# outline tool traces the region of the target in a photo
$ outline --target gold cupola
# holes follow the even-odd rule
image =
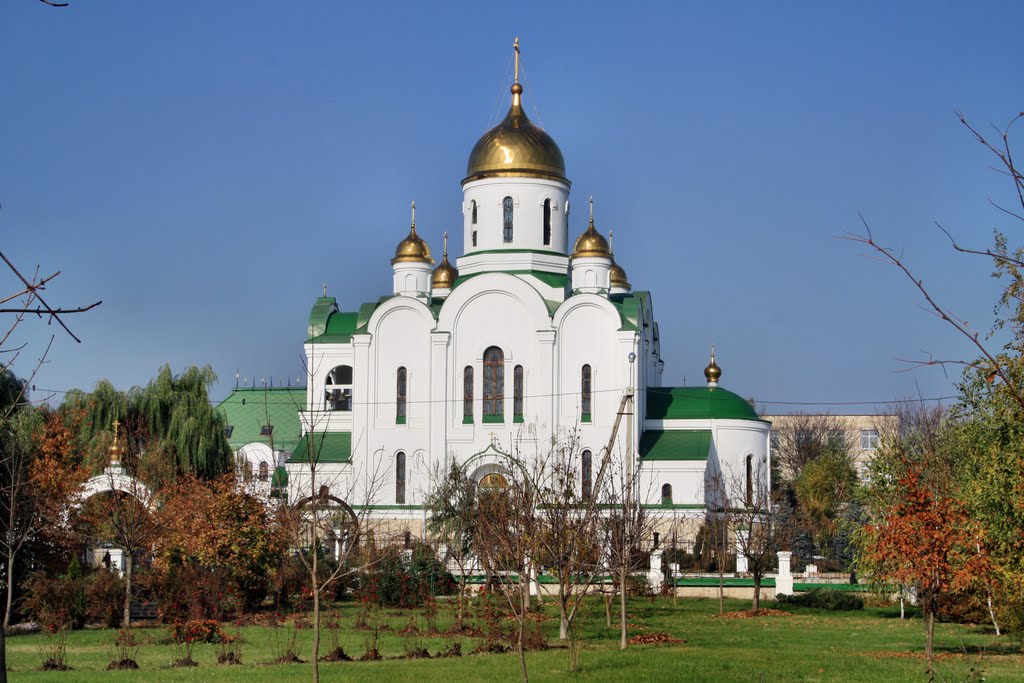
[[[108,450],[109,454],[109,467],[120,467],[124,450],[120,442],[119,428],[120,424],[119,420],[115,420],[113,424],[114,430],[114,435],[113,440]]]
[[[448,261],[447,254],[447,231],[444,234],[444,246],[442,262],[435,268],[432,274],[432,288],[436,290],[449,290],[453,287],[455,282],[459,275],[458,270]]]
[[[480,138],[471,151],[467,166],[467,174],[462,183],[492,177],[534,177],[551,178],[567,182],[564,158],[559,148],[551,136],[530,121],[526,115],[521,103],[523,87],[519,82],[519,43],[517,37],[514,44],[515,56],[515,81],[511,88],[512,104],[505,118]]]
[[[611,253],[609,245],[607,241],[595,228],[593,216],[593,197],[590,197],[590,216],[587,230],[578,237],[575,243],[571,257],[574,259],[584,257],[598,257],[611,258]]]
[[[613,291],[617,289],[623,289],[628,292],[632,287],[628,280],[625,270],[616,262],[614,258],[612,234],[612,230],[609,230],[609,253],[612,259],[612,265],[609,272],[610,276],[610,284]]]
[[[416,232],[415,213],[415,202],[412,202],[411,208],[412,212],[412,217],[410,233],[397,245],[394,258],[391,261],[392,265],[407,262],[420,262],[433,264],[434,262],[427,244]]]
[[[712,344],[710,364],[705,368],[704,373],[709,387],[714,387],[718,385],[722,372],[721,368],[716,364],[715,357],[714,347]]]

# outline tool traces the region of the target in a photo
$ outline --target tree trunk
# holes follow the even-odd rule
[[[123,555],[124,559],[125,573],[125,596],[123,612],[123,626],[128,629],[131,625],[131,613],[132,585],[133,559],[131,551],[125,550]]]
[[[461,567],[461,571],[457,613],[456,624],[457,630],[461,631],[464,623],[465,597],[466,587],[466,578],[465,567]]]
[[[761,584],[762,578],[760,571],[756,571],[754,575],[753,609],[755,610],[759,609]]]
[[[560,621],[559,640],[566,640],[568,637],[568,627],[569,629],[568,616],[564,596],[560,596]]]
[[[611,608],[615,595],[614,593],[615,592],[604,594],[604,598],[606,621],[606,625],[609,629],[612,627],[612,612]]]
[[[6,647],[5,636],[5,629],[0,629],[0,683],[7,683]]]
[[[935,678],[933,659],[933,642],[935,606],[930,599],[926,604],[928,613],[926,619],[926,652],[928,663],[928,677],[929,683],[933,683]]]
[[[626,586],[627,568],[624,566],[620,568],[620,649],[627,649],[627,631]]]
[[[529,581],[520,581],[522,593],[520,608],[521,612],[519,621],[518,632],[518,645],[520,662],[521,678],[523,683],[528,683],[528,675],[526,661],[524,642],[525,625],[530,602],[529,589]]]
[[[314,500],[312,513],[313,519],[313,544],[311,562],[311,580],[313,599],[313,638],[312,649],[313,683],[319,683],[319,640],[320,636],[319,605],[320,587],[318,583],[318,550],[316,502]]]
[[[995,615],[994,611],[992,598],[991,593],[988,593],[987,598],[987,603],[989,615],[992,622],[994,626],[996,635],[997,637],[1001,635],[1001,630],[998,622]],[[8,611],[10,608],[8,602]]]
[[[2,628],[6,631],[10,626],[10,617],[12,609],[12,599],[15,581],[14,574],[14,555],[13,552],[8,555],[7,562],[7,584],[5,610],[4,615]]]

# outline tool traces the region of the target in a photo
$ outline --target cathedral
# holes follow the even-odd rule
[[[662,387],[664,363],[651,292],[635,290],[596,222],[591,199],[585,228],[571,237],[570,184],[563,155],[553,137],[530,121],[523,109],[516,45],[516,74],[507,116],[472,146],[463,180],[461,256],[449,255],[447,232],[439,261],[416,229],[414,204],[411,225],[390,258],[394,290],[375,301],[356,306],[325,295],[317,299],[310,313],[305,345],[308,386],[299,388],[237,388],[221,407],[228,419],[228,437],[247,476],[292,502],[324,493],[385,518],[419,526],[433,478],[454,462],[481,485],[501,487],[510,454],[522,458],[568,435],[579,450],[577,483],[585,497],[606,452],[631,464],[644,505],[666,518],[701,520],[709,510],[738,505],[769,486],[769,423],[759,418],[750,403],[719,385],[721,373],[712,352],[704,386]],[[722,496],[710,483],[719,475],[737,483]],[[310,453],[316,456],[315,483],[310,482]]]

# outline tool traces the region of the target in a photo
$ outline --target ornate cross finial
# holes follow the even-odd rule
[[[323,284],[323,296],[326,297],[327,295],[327,285],[325,281]]]
[[[448,234],[446,230],[443,234],[443,257],[446,258],[447,256],[447,244]]]
[[[514,43],[515,61],[515,82],[518,83],[519,81],[519,61],[520,55],[519,40],[516,36]]]
[[[496,434],[493,431],[489,433],[490,443],[492,446],[494,443]]]
[[[609,228],[609,251],[611,252],[613,248],[613,230]]]
[[[415,229],[416,222],[415,218],[416,208],[415,201],[411,201],[411,228]]]
[[[119,427],[120,423],[118,419],[115,419],[113,423],[115,438],[117,437],[119,431]]]
[[[711,347],[711,357],[712,361],[714,360],[715,356],[714,344],[712,344]]]
[[[592,194],[589,198],[589,206],[590,218],[590,222],[593,223],[593,197]]]

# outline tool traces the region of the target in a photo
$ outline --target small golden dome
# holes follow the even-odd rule
[[[605,238],[595,229],[593,215],[593,197],[590,197],[590,217],[587,230],[582,233],[575,243],[571,258],[588,257],[602,257],[611,258],[611,252],[609,244]]]
[[[428,244],[416,233],[415,216],[415,201],[412,204],[412,221],[409,235],[402,240],[396,248],[394,257],[391,261],[392,265],[403,262],[422,262],[433,264],[434,262]]]
[[[516,82],[511,89],[513,96],[512,105],[503,121],[483,135],[472,149],[467,166],[467,176],[462,183],[489,177],[543,177],[567,181],[563,155],[552,137],[529,120],[521,105],[522,86]]]
[[[451,289],[459,275],[457,268],[450,264],[447,257],[447,231],[444,234],[444,248],[442,261],[434,270],[432,276],[432,289]]]
[[[722,374],[721,368],[716,364],[714,350],[712,346],[711,359],[709,364],[705,369],[704,373],[708,382],[717,384]]]
[[[119,438],[119,420],[115,420],[113,424],[114,428],[114,436],[113,441],[109,448],[110,466],[116,466],[120,465],[122,454],[123,456],[123,448],[120,443]]]
[[[613,261],[610,271],[610,283],[613,288],[622,288],[628,290],[632,289],[626,274],[626,273],[622,267]]]

